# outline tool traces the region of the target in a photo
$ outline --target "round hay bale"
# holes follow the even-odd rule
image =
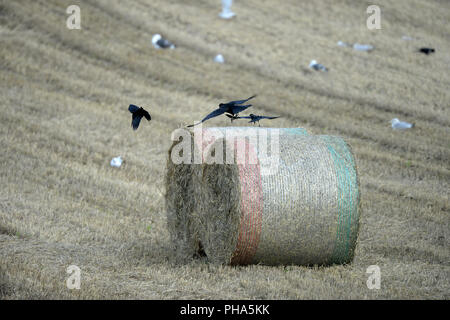
[[[241,128],[207,128],[192,136],[192,148],[199,150],[201,163],[174,165],[169,158],[168,165],[166,202],[169,227],[177,247],[191,255],[202,250],[213,264],[297,264],[302,265],[348,263],[352,261],[358,233],[360,209],[358,176],[353,154],[349,145],[339,137],[308,135],[304,129]],[[221,163],[213,163],[219,159],[220,152],[224,155]],[[233,161],[228,162],[228,155],[232,155]],[[273,143],[277,143],[279,147],[273,148]],[[275,157],[279,159],[273,167]]]

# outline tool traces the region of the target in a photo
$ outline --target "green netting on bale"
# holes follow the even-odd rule
[[[353,155],[348,144],[342,138],[327,136],[321,136],[321,139],[325,142],[334,162],[336,175],[338,182],[338,223],[336,235],[335,249],[329,263],[347,263],[352,261],[359,227],[359,184],[357,175],[356,166]]]

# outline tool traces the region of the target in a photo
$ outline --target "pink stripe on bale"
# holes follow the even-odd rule
[[[238,166],[241,189],[241,217],[238,237],[236,247],[231,260],[231,265],[243,265],[251,263],[258,247],[262,225],[263,203],[263,195],[260,166],[259,160],[257,156],[256,146],[250,143],[248,139],[237,137],[235,139],[235,150],[237,154],[235,161]],[[225,133],[213,128],[204,128],[194,136],[195,142],[201,153],[203,162],[209,149],[218,138],[225,138]],[[225,162],[225,154],[223,159]]]
[[[241,155],[245,153],[245,163],[238,163],[239,175],[241,187],[241,215],[240,228],[236,247],[231,260],[231,265],[246,264],[250,264],[256,252],[259,242],[262,224],[263,202],[263,195],[259,161],[257,157],[256,147],[250,144],[248,140],[237,138],[236,145],[236,151]]]

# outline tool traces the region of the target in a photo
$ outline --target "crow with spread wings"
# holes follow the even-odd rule
[[[146,110],[141,107],[135,106],[137,105],[130,104],[128,109],[132,114],[132,120],[131,124],[133,128],[133,130],[137,130],[141,121],[142,117],[144,117],[149,121],[151,120],[151,116],[150,115]]]
[[[219,104],[219,108],[213,111],[209,114],[200,122],[196,124],[190,125],[187,127],[192,127],[212,118],[220,115],[225,114],[231,118],[236,118],[239,113],[243,111],[252,106],[251,104],[247,105],[241,105],[243,104],[256,96],[257,95],[254,95],[248,98],[249,99],[241,100],[231,101],[227,103],[221,103]]]

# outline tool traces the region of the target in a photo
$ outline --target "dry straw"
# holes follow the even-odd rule
[[[174,164],[171,159],[172,149],[180,142],[175,142],[169,152],[166,181],[166,205],[169,231],[178,253],[187,258],[204,252],[210,262],[218,264],[276,264],[323,265],[352,262],[358,233],[360,210],[359,183],[355,161],[350,146],[339,137],[309,135],[302,129],[244,128],[206,128],[192,136],[191,153],[202,152],[202,164]],[[216,159],[221,150],[224,155],[233,154],[236,160],[227,164],[206,163]],[[267,171],[268,160],[279,155],[275,171]],[[262,152],[263,145],[259,142],[267,137],[269,152]],[[258,143],[249,137],[249,132],[263,137]],[[245,150],[245,162],[239,162],[238,152]],[[279,150],[270,148],[275,141],[279,141]],[[280,137],[275,140],[277,131]]]

